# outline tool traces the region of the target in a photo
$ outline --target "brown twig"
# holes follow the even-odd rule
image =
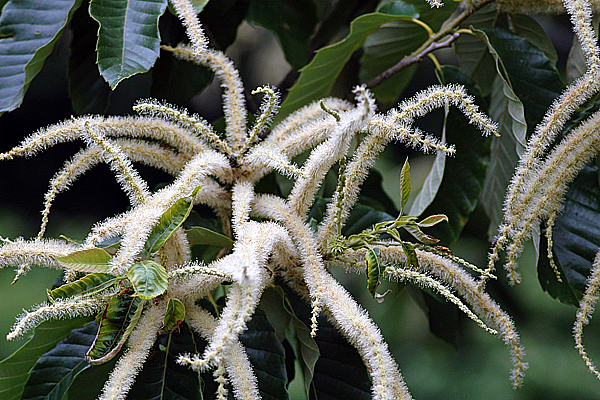
[[[366,87],[372,88],[381,84],[384,80],[388,79],[393,75],[403,69],[413,64],[421,61],[428,54],[438,49],[450,46],[460,35],[460,33],[456,32],[443,42],[433,42],[421,52],[411,57],[406,56],[399,62],[390,68],[368,82]]]

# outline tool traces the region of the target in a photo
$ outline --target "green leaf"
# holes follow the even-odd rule
[[[563,211],[556,219],[553,229],[553,240],[554,260],[559,269],[562,282],[558,282],[556,276],[547,259],[547,244],[545,235],[541,235],[540,242],[540,252],[538,264],[538,278],[543,289],[553,297],[564,303],[578,306],[587,285],[587,278],[590,272],[594,258],[600,246],[600,186],[598,180],[598,166],[591,164],[583,169],[571,185],[566,195]]]
[[[274,327],[278,337],[279,341],[283,342],[287,330],[291,322],[294,328],[295,333],[295,337],[298,343],[298,360],[301,366],[304,378],[306,393],[309,393],[310,387],[314,374],[315,365],[320,355],[319,348],[315,341],[310,335],[310,330],[296,315],[281,286],[273,286],[264,291],[262,296],[260,306],[262,310],[266,313],[267,317]]]
[[[216,246],[229,249],[233,249],[233,240],[226,236],[222,234],[209,229],[202,227],[196,226],[191,229],[185,231],[190,245],[209,245]]]
[[[100,397],[105,383],[108,379],[109,375],[113,370],[120,357],[115,357],[110,361],[101,365],[93,366],[82,371],[76,376],[67,393],[68,398],[63,399],[65,400],[69,399],[84,400],[95,400]]]
[[[167,0],[130,0],[126,1],[114,0],[92,0],[89,9],[90,15],[101,25],[98,32],[97,57],[98,66],[101,74],[113,89],[117,86],[120,81],[138,73],[147,72],[155,62],[159,54],[160,39],[158,29],[158,19],[164,12],[167,4]]]
[[[107,111],[111,96],[111,91],[110,87],[100,74],[96,62],[97,23],[89,15],[88,11],[85,7],[81,7],[75,13],[70,26],[73,37],[70,50],[68,64],[69,94],[71,98],[71,103],[76,114],[102,114]]]
[[[411,20],[417,18],[431,26],[433,30],[439,26],[439,22],[447,19],[456,8],[456,4],[448,2],[442,9],[433,9],[423,1],[397,1],[392,3],[385,4],[378,12],[382,13],[408,16],[407,20],[396,21],[385,24],[368,36],[363,46],[363,54],[360,59],[359,81],[364,82],[369,81],[395,65],[422,45],[428,38],[427,31],[421,26]],[[414,65],[402,70],[372,89],[379,102],[389,104],[397,101],[402,92],[410,82],[418,66]]]
[[[501,66],[501,71],[516,95],[525,107],[525,116],[530,134],[536,125],[541,121],[551,103],[564,90],[565,85],[557,68],[546,56],[544,52],[524,38],[506,30],[498,28],[483,28],[475,33],[485,41],[493,56],[497,57],[497,65]],[[485,38],[481,33],[485,32]]]
[[[327,96],[340,73],[354,51],[359,49],[368,35],[380,26],[391,21],[406,20],[410,18],[406,16],[396,16],[376,13],[362,15],[353,20],[350,27],[350,32],[346,38],[335,44],[319,49],[310,63],[302,69],[298,81],[290,90],[288,96],[282,105],[276,118],[276,122],[280,121],[290,113],[312,102]]]
[[[417,270],[419,269],[419,265],[417,255],[413,245],[410,243],[406,242],[402,242],[402,247],[405,254],[407,258],[408,264],[412,270]]]
[[[282,48],[285,54],[286,59],[292,67],[299,69],[307,63],[307,50],[310,39],[318,22],[314,3],[310,0],[281,1],[279,0],[254,0],[250,2],[250,6],[246,20],[250,23],[259,25],[275,33],[279,39]]]
[[[5,5],[0,16],[0,56],[2,60],[0,67],[0,113],[13,110],[19,107],[31,82],[40,71],[46,58],[51,54],[53,49],[76,10],[81,5],[81,0],[57,0],[47,1],[25,0],[12,0]]]
[[[148,257],[158,251],[177,229],[181,226],[192,210],[194,198],[199,188],[196,188],[191,196],[181,198],[166,210],[152,229],[144,245],[144,249]]]
[[[509,16],[513,32],[517,35],[523,38],[543,52],[547,59],[554,65],[556,65],[558,60],[558,55],[552,42],[544,30],[536,20],[529,16],[520,14],[515,14]]]
[[[10,356],[0,362],[0,397],[4,400],[17,400],[21,398],[25,384],[29,378],[31,369],[42,355],[54,347],[57,343],[68,335],[73,329],[81,327],[88,320],[85,318],[76,318],[72,319],[55,321],[46,321],[35,328],[32,337],[20,348]]]
[[[407,213],[408,215],[417,216],[421,215],[425,209],[429,206],[434,199],[441,185],[445,169],[447,155],[443,151],[438,151],[430,170],[421,188],[411,205],[410,209]],[[442,136],[441,140],[444,144],[446,141],[446,129],[449,107],[446,106],[444,112],[444,120]]]
[[[91,273],[73,282],[61,286],[48,292],[48,296],[51,301],[61,298],[71,297],[77,295],[82,295],[99,292],[115,284],[116,282],[115,278],[112,274],[96,273]]]
[[[132,295],[131,289],[125,292],[115,296],[109,301],[101,318],[100,327],[93,343],[85,355],[87,362],[94,365],[100,364],[109,361],[118,353],[140,318],[143,309],[144,301],[139,297]]]
[[[409,224],[402,227],[410,234],[420,242],[427,244],[437,244],[440,240],[430,235],[426,234],[420,229],[418,225],[414,224]]]
[[[217,1],[209,1],[203,10],[199,17],[206,30],[212,34],[211,42],[213,38],[217,48],[225,50],[233,43],[236,37],[239,25],[244,21],[247,14],[250,3],[248,0],[219,0]]]
[[[448,244],[456,240],[477,204],[482,191],[489,160],[489,147],[490,139],[482,136],[481,132],[471,125],[460,111],[451,107],[447,119],[446,130],[447,142],[456,145],[456,156],[447,158],[443,178],[435,198],[422,214],[427,215],[443,214],[447,216],[449,224],[440,224],[427,229],[426,232]],[[445,83],[457,83],[462,85],[466,88],[468,93],[475,97],[475,101],[481,109],[485,110],[485,105],[477,88],[472,80],[456,67],[442,67],[442,71]]]
[[[151,299],[160,295],[166,291],[168,283],[166,270],[163,266],[151,260],[144,260],[133,265],[127,273],[127,276],[132,283],[137,296],[143,299]]]
[[[420,227],[430,227],[436,225],[441,222],[449,222],[447,216],[442,214],[439,214],[435,215],[429,216],[416,224]]]
[[[485,43],[480,40],[477,36],[467,34],[463,34],[454,42],[454,48],[460,62],[460,68],[470,77],[475,81],[480,88],[484,96],[488,96],[491,92],[493,83],[496,75],[495,70],[495,62],[493,58],[490,54]],[[459,27],[466,29],[472,27],[480,29],[484,27],[492,27],[498,25],[499,12],[496,4],[491,4],[483,7],[467,18]]]
[[[408,161],[408,156],[405,161],[401,170],[400,180],[401,196],[401,208],[400,213],[403,214],[403,211],[406,204],[410,195],[411,190],[410,167]]]
[[[111,257],[106,251],[100,248],[93,248],[75,252],[65,256],[55,258],[59,264],[65,268],[77,271],[95,273],[93,272],[105,273],[109,271],[111,267],[110,263]]]
[[[151,355],[145,363],[128,395],[129,399],[160,400],[198,400],[202,399],[199,376],[191,368],[181,365],[176,362],[179,355],[185,353],[190,354],[198,352],[194,338],[187,324],[183,323],[178,329],[168,334],[160,335],[155,344]]]
[[[179,326],[184,322],[185,316],[185,307],[183,303],[179,300],[174,298],[170,298],[167,305],[167,310],[164,319],[164,323],[162,329],[164,332],[169,333]]]
[[[261,309],[257,309],[252,318],[247,325],[247,330],[240,336],[240,340],[244,347],[251,363],[258,382],[258,386],[262,399],[267,400],[286,400],[289,398],[287,390],[287,375],[285,363],[285,351],[282,343],[278,341],[276,332],[266,315]]]
[[[61,400],[78,374],[91,366],[85,360],[85,353],[93,342],[99,328],[93,321],[81,328],[75,329],[52,349],[40,357],[32,369],[31,374],[24,389],[22,400],[36,399]]]
[[[383,5],[378,11],[380,13],[395,15],[406,15],[417,20],[420,16],[419,10],[414,5],[408,4],[403,1],[395,1]]]
[[[368,372],[359,354],[324,316],[319,316],[318,321],[319,329],[315,341],[320,351],[320,356],[315,365],[314,376],[310,391],[310,399],[357,400],[371,400],[371,384]],[[297,316],[305,325],[310,326],[311,312],[310,306],[289,289],[285,288],[286,294]]]
[[[367,290],[376,300],[377,296],[377,289],[381,282],[380,278],[381,274],[381,265],[378,258],[379,254],[379,248],[375,247],[376,248],[369,248],[365,254],[367,266]]]

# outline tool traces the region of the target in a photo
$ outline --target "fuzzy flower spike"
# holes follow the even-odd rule
[[[217,400],[226,400],[231,393],[237,400],[260,400],[259,379],[241,340],[270,286],[282,284],[299,295],[313,310],[305,331],[318,339],[318,316],[322,313],[360,355],[371,378],[371,393],[374,400],[411,400],[411,395],[379,328],[364,309],[327,270],[337,264],[348,270],[367,267],[368,290],[378,302],[386,295],[376,292],[380,278],[406,281],[440,292],[486,331],[503,337],[514,359],[513,382],[518,386],[526,366],[519,338],[509,317],[484,293],[477,290],[475,282],[462,268],[477,269],[455,256],[436,250],[421,229],[448,220],[443,214],[419,220],[402,214],[394,221],[382,221],[356,235],[345,237],[340,232],[357,201],[363,184],[377,156],[393,140],[427,151],[440,151],[453,155],[454,148],[415,128],[413,122],[435,108],[454,105],[484,134],[496,133],[496,125],[480,112],[461,86],[432,86],[385,114],[379,114],[372,94],[363,86],[355,87],[355,103],[329,98],[310,104],[290,114],[278,125],[270,127],[280,102],[277,91],[268,85],[253,92],[264,96],[254,123],[248,128],[243,85],[237,70],[223,53],[210,48],[189,0],[171,0],[185,28],[191,44],[162,48],[183,59],[211,68],[222,85],[225,131],[221,135],[204,118],[156,100],[142,100],[134,106],[139,116],[123,118],[81,117],[48,127],[25,139],[18,147],[0,155],[0,159],[31,156],[55,144],[83,139],[84,147],[55,174],[46,195],[39,238],[3,242],[0,246],[0,268],[15,266],[20,277],[33,265],[65,270],[66,284],[49,292],[49,300],[20,316],[8,337],[17,338],[46,320],[96,315],[100,324],[99,332],[84,359],[97,364],[119,357],[102,391],[101,400],[122,400],[128,397],[147,360],[161,351],[160,340],[184,324],[207,342],[205,347],[177,355],[177,363],[201,373],[213,373]],[[132,204],[129,210],[95,224],[82,245],[43,239],[52,203],[58,194],[68,189],[83,173],[101,162],[108,164]],[[319,226],[308,217],[328,173],[336,164],[340,164],[338,188]],[[275,170],[294,180],[288,197],[255,192],[260,179]],[[131,162],[162,169],[174,177],[169,184],[152,192]],[[191,223],[194,205],[207,205],[221,225],[215,230]],[[193,246],[209,244],[221,247],[217,255],[198,256]],[[297,167],[290,159],[304,152],[310,152],[305,162]],[[408,230],[420,243],[404,241],[397,230]],[[573,141],[563,151],[582,143],[594,149],[596,142]],[[573,165],[559,155],[551,162]],[[104,336],[118,331],[113,341],[103,341]],[[543,178],[540,170],[538,179],[562,179],[558,176]],[[293,314],[281,304],[286,317]],[[185,231],[184,222],[195,226]],[[393,239],[379,240],[382,233]]]

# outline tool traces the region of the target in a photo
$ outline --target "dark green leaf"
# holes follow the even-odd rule
[[[457,110],[451,108],[447,118],[447,124],[446,133],[448,142],[454,144],[456,148],[456,156],[447,159],[442,182],[434,200],[430,206],[424,211],[424,215],[446,214],[450,223],[437,225],[425,231],[447,243],[455,242],[476,205],[482,190],[487,167],[489,162],[489,139],[482,136],[481,132],[469,124],[465,117]],[[486,109],[472,80],[455,67],[442,67],[445,83],[458,83],[464,85],[469,93],[476,97],[476,102],[482,109]]]
[[[260,305],[261,309],[265,312],[269,320],[273,325],[276,331],[279,341],[283,342],[287,330],[291,322],[294,328],[295,334],[298,344],[298,360],[302,368],[305,384],[306,391],[308,394],[314,374],[314,367],[320,355],[319,348],[315,341],[310,335],[310,329],[297,317],[284,292],[280,286],[274,286],[265,290],[262,296]]]
[[[47,293],[50,300],[55,300],[61,298],[65,298],[77,295],[83,295],[98,292],[107,288],[110,286],[115,284],[114,276],[110,274],[98,273],[91,273],[71,283],[63,285]]]
[[[250,0],[220,0],[216,1],[209,1],[203,10],[199,17],[204,27],[210,32],[216,43],[215,44],[218,49],[225,50],[234,42],[237,32],[239,26],[245,18],[250,4]]]
[[[308,44],[317,23],[316,9],[314,3],[310,0],[281,1],[279,0],[253,0],[248,11],[247,20],[249,23],[259,25],[274,32],[278,37],[287,60],[292,67],[299,69],[307,63],[307,50]]]
[[[555,65],[548,59],[543,51],[522,37],[500,28],[482,28],[481,31],[485,32],[490,45],[497,54],[500,60],[515,93],[525,107],[525,115],[529,133],[537,125],[554,99],[564,90],[565,86]]]
[[[32,369],[30,377],[24,389],[22,400],[36,399],[61,400],[77,375],[91,366],[85,360],[85,354],[93,342],[99,327],[92,321],[83,327],[74,330],[51,350],[40,357]]]
[[[68,399],[85,400],[97,400],[100,396],[105,383],[108,379],[110,373],[114,369],[115,365],[119,358],[115,357],[110,361],[101,365],[92,366],[80,372],[72,383],[67,393]]]
[[[224,235],[214,231],[207,228],[197,226],[185,231],[190,245],[209,245],[216,246],[224,248],[233,249],[233,240],[228,237]]]
[[[376,169],[372,168],[369,172],[367,179],[363,183],[361,189],[361,194],[359,200],[361,204],[369,206],[377,210],[386,212],[387,214],[394,215],[398,215],[399,211],[393,201],[384,190],[382,184],[383,179],[381,174]]]
[[[598,251],[600,244],[600,186],[598,180],[598,166],[591,164],[583,169],[571,185],[567,193],[562,213],[557,217],[553,228],[554,260],[559,269],[562,282],[558,282],[556,276],[547,259],[547,244],[545,235],[541,235],[538,268],[538,278],[544,290],[561,302],[578,306],[586,286],[593,259]]]
[[[192,210],[194,198],[199,188],[196,188],[191,196],[181,198],[166,210],[152,229],[144,245],[144,249],[148,257],[159,250],[177,229],[181,226]]]
[[[522,37],[543,52],[547,59],[555,66],[559,58],[551,40],[537,21],[530,16],[519,14],[509,15],[513,32]]]
[[[310,399],[316,399],[344,400],[348,399],[357,400],[371,400],[371,382],[366,368],[359,354],[347,341],[329,322],[324,316],[320,316],[318,320],[319,331],[315,339],[320,351],[320,356],[315,366],[313,382],[311,386]],[[296,314],[304,324],[310,326],[311,307],[294,293],[286,289],[286,294]]]
[[[62,265],[65,268],[77,271],[94,273],[96,272],[101,273],[105,273],[109,271],[111,267],[110,263],[111,257],[106,251],[100,248],[93,248],[75,252],[66,256],[60,257],[55,257],[58,263]]]
[[[101,76],[96,63],[96,48],[98,25],[90,16],[86,7],[80,7],[74,15],[70,26],[73,37],[71,44],[68,67],[69,91],[73,108],[76,114],[104,114],[108,108],[111,96],[111,88]]]
[[[458,38],[454,44],[455,51],[460,61],[460,68],[470,77],[475,81],[480,88],[484,96],[489,95],[496,75],[495,70],[495,62],[488,50],[486,44],[482,42],[479,38],[473,35],[463,34]],[[484,27],[493,27],[497,25],[499,17],[499,12],[496,4],[491,4],[483,7],[470,16],[461,24],[461,28],[467,29],[470,27],[480,29]]]
[[[399,15],[406,15],[416,19],[420,18],[419,10],[414,5],[408,4],[403,1],[396,1],[389,3],[385,4],[377,11],[384,14]]]
[[[95,365],[103,363],[110,360],[117,354],[140,317],[144,302],[141,298],[134,296],[130,289],[125,292],[115,296],[110,300],[101,318],[100,328],[94,341],[85,356],[88,362]]]
[[[169,333],[179,326],[184,322],[185,316],[185,307],[183,303],[179,300],[174,298],[170,298],[168,302],[167,309],[164,319],[164,325],[162,329],[165,333]]]
[[[430,25],[437,26],[440,19],[445,19],[450,16],[456,7],[455,3],[448,3],[441,9],[433,9],[423,1],[399,1],[385,4],[378,12],[399,15],[405,15],[411,17],[407,20],[395,21],[384,25],[368,36],[363,47],[364,52],[360,60],[359,81],[367,82],[376,77],[399,62],[418,48],[428,39],[428,34],[422,26],[412,22],[412,18],[417,18]],[[373,92],[378,100],[383,103],[395,103],[404,89],[410,82],[417,68],[415,64],[397,73],[374,88]]]
[[[78,328],[87,322],[86,317],[66,320],[52,321],[44,322],[35,328],[33,335],[23,346],[10,356],[0,362],[0,397],[4,400],[17,400],[21,398],[25,384],[29,378],[31,369],[42,355],[53,348],[57,343],[68,335],[73,329]]]
[[[411,18],[406,16],[396,16],[377,13],[360,15],[351,23],[350,32],[346,38],[336,44],[325,47],[317,51],[315,56],[311,62],[301,70],[300,78],[290,90],[288,96],[282,105],[276,119],[280,121],[293,111],[312,102],[327,96],[340,73],[354,51],[360,48],[368,35],[380,26],[389,22]]]
[[[245,348],[258,380],[258,386],[262,399],[267,400],[285,400],[289,398],[287,391],[287,376],[285,364],[285,351],[282,344],[277,338],[276,332],[263,310],[257,309],[251,320],[247,323],[247,330],[240,336],[240,340]]]
[[[185,353],[189,354],[198,352],[194,338],[186,323],[180,325],[178,329],[170,333],[158,337],[150,356],[144,365],[127,397],[129,399],[160,400],[202,400],[202,395],[200,391],[200,383],[198,374],[188,367],[180,365],[176,361],[179,355]]]
[[[92,0],[89,7],[90,14],[100,25],[97,48],[98,56],[98,66],[101,74],[113,89],[117,86],[120,81],[138,73],[147,72],[155,62],[159,54],[159,47],[160,41],[158,29],[158,20],[165,10],[167,4],[167,0],[131,0],[126,2],[118,0]]]
[[[166,291],[168,283],[166,270],[163,266],[151,260],[144,260],[133,265],[127,273],[127,276],[133,285],[135,291],[135,295],[143,299],[151,299],[160,295]]]
[[[2,60],[0,67],[0,113],[12,110],[19,107],[31,82],[41,69],[45,60],[50,54],[76,9],[80,6],[82,0],[56,0],[48,1],[26,0],[12,0],[5,5],[0,16],[0,56]]]

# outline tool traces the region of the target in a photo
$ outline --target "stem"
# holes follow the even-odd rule
[[[485,0],[464,10],[453,20],[441,30],[437,33],[430,36],[420,47],[404,58],[398,63],[378,76],[374,78],[367,83],[367,88],[372,88],[379,85],[386,79],[388,79],[393,75],[403,69],[417,62],[419,62],[429,53],[437,49],[450,46],[461,34],[455,30],[465,19],[482,6],[489,2],[489,0]],[[439,43],[436,42],[448,35],[452,35],[446,41]]]

